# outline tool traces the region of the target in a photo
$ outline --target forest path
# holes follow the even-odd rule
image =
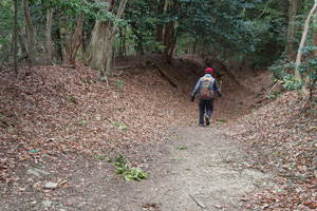
[[[64,205],[68,207],[64,210],[94,210],[117,211],[185,211],[216,210],[244,210],[240,207],[241,203],[241,197],[246,193],[251,191],[271,184],[270,180],[270,176],[254,170],[242,168],[242,163],[246,155],[239,148],[238,143],[223,135],[220,129],[208,128],[188,127],[175,129],[171,131],[171,136],[165,143],[142,152],[150,156],[157,157],[148,163],[149,167],[145,167],[150,173],[149,179],[138,182],[124,182],[120,176],[105,177],[105,173],[104,168],[95,168],[88,174],[83,174],[73,175],[73,187],[77,187],[73,193],[62,197],[57,200]]]
[[[111,163],[100,157],[93,160],[65,154],[64,156],[36,165],[34,169],[27,168],[21,172],[24,176],[16,191],[10,191],[11,194],[2,194],[0,198],[1,206],[0,211],[26,210],[35,211],[49,210],[66,211],[178,211],[224,210],[229,211],[246,210],[240,206],[243,195],[256,189],[272,185],[271,176],[243,167],[246,156],[238,143],[222,133],[224,128],[219,126],[204,128],[198,126],[171,129],[168,138],[160,143],[148,145],[141,145],[131,154],[127,155],[132,164],[146,170],[150,175],[148,179],[139,182],[125,181],[121,175],[115,174],[115,170]],[[42,188],[46,186],[53,186],[48,181],[58,181],[58,187]]]
[[[41,103],[54,106],[46,115],[45,109],[40,110],[36,107],[30,112],[29,129],[34,127],[34,135],[30,140],[5,145],[5,154],[14,165],[16,155],[20,162],[27,156],[32,158],[18,163],[9,181],[0,185],[0,211],[40,211],[44,210],[71,211],[93,211],[97,210],[108,211],[159,211],[232,210],[243,210],[240,206],[240,197],[245,193],[268,183],[270,176],[242,167],[246,155],[240,148],[239,143],[224,135],[223,130],[226,126],[222,123],[231,121],[232,116],[242,115],[241,109],[251,108],[240,100],[244,99],[243,93],[237,94],[232,90],[240,90],[233,86],[224,91],[225,97],[216,102],[216,109],[214,119],[217,123],[208,128],[200,128],[196,126],[197,104],[189,102],[187,96],[176,94],[175,89],[170,87],[156,75],[149,71],[147,75],[136,75],[128,80],[122,78],[134,92],[122,93],[122,91],[104,89],[104,84],[84,85],[78,86],[75,79],[82,74],[91,74],[90,70],[81,69],[82,72],[51,68],[51,78],[63,78],[72,81],[69,91],[77,86],[77,94],[84,104],[72,105],[60,112],[54,103],[56,99],[47,96],[56,96],[51,93],[41,93],[39,98],[47,99]],[[120,153],[127,157],[133,166],[140,167],[151,174],[149,178],[140,182],[126,182],[121,175],[117,175],[112,163],[107,162],[108,158],[115,158]],[[57,113],[62,113],[51,122],[67,129],[72,126],[70,131],[62,130],[57,132],[52,139],[36,133],[43,129],[40,125],[46,125],[46,121]],[[85,87],[97,91],[95,97],[85,96],[81,93]],[[128,131],[122,130],[112,123],[125,122],[130,126]],[[118,141],[119,148],[111,148],[111,143],[104,143],[109,135],[114,143]],[[147,96],[153,93],[163,93],[152,98],[136,101],[130,99],[144,99],[139,96]],[[70,125],[58,120],[65,116],[75,119]],[[100,117],[109,115],[116,117],[113,122],[103,121]],[[122,108],[122,105],[129,105],[126,114],[114,107]],[[176,129],[165,130],[167,125],[178,125]],[[88,105],[94,105],[91,113],[85,113]],[[191,127],[180,127],[180,123],[196,125]],[[153,139],[144,139],[151,136],[151,130],[162,133],[153,133]],[[30,123],[33,118],[44,120],[39,122]],[[28,105],[17,101],[21,109]],[[152,78],[153,84],[142,83]],[[108,104],[113,99],[116,105]],[[47,73],[38,69],[38,73]],[[52,93],[61,93],[58,89]],[[125,120],[125,116],[133,117]],[[55,87],[55,81],[50,87]],[[149,109],[142,109],[150,105]],[[74,110],[79,114],[70,112]]]

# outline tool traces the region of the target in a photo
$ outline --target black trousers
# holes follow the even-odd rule
[[[201,99],[199,102],[199,124],[205,125],[204,124],[204,115],[206,115],[210,118],[213,112],[213,99],[207,99],[209,100]]]

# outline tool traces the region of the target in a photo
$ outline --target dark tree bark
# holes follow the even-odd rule
[[[46,62],[47,64],[51,64],[52,63],[53,55],[53,46],[52,33],[53,17],[53,13],[54,13],[52,8],[50,8],[47,10],[46,21],[46,29],[45,34],[46,40],[45,44],[46,52]]]
[[[57,26],[53,33],[53,35],[55,43],[56,48],[55,48],[57,56],[57,58],[60,62],[61,63],[65,62],[64,61],[63,54],[62,37],[61,38],[60,23],[58,18],[56,21],[56,26]]]
[[[17,18],[18,20],[18,0],[14,0],[14,22],[13,39],[13,50],[14,66],[14,70],[17,75],[18,73],[18,68],[17,53],[18,33]]]
[[[174,55],[174,51],[176,46],[176,39],[175,22],[171,22],[167,24],[165,28],[164,41],[165,48],[164,52],[165,58],[166,56],[166,61],[169,63],[171,63],[173,55]]]
[[[162,24],[157,24],[156,29],[156,41],[161,42],[163,42],[164,38],[163,40],[164,34],[164,25]],[[158,6],[157,9],[157,14],[162,14],[166,11],[164,11],[166,7],[165,5],[167,4],[167,0],[159,0]]]
[[[126,56],[127,52],[126,47],[126,35],[125,31],[127,30],[123,29],[121,30],[120,31],[120,45],[118,51],[118,56]]]
[[[296,31],[296,23],[295,25],[296,20],[296,16],[298,11],[299,5],[299,0],[287,0],[289,1],[288,18],[288,26],[287,37],[286,52],[288,57],[290,61],[293,61],[295,59],[296,51],[295,43],[296,43],[295,39]]]
[[[168,63],[171,63],[172,59],[176,46],[176,40],[177,42],[176,34],[177,22],[175,21],[171,21],[166,24],[165,24],[163,32],[164,34],[163,41],[164,47],[165,45],[164,55]],[[166,0],[165,5],[164,11],[167,13],[173,14],[178,13],[179,7],[179,3],[177,2],[169,2],[169,0]]]
[[[74,31],[70,37],[69,40],[66,41],[66,52],[67,62],[72,65],[75,65],[76,61],[76,57],[79,49],[82,44],[83,26],[84,20],[84,16],[82,13],[77,19],[76,27]]]
[[[24,18],[26,31],[27,41],[26,50],[27,48],[28,57],[34,65],[35,62],[36,64],[37,62],[36,45],[35,38],[35,32],[30,11],[29,4],[29,0],[22,0],[23,7],[24,13]]]

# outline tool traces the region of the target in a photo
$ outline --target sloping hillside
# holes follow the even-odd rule
[[[1,72],[0,81],[1,98],[0,112],[1,148],[0,152],[1,162],[1,180],[6,178],[4,174],[8,173],[9,169],[13,169],[17,161],[40,157],[46,154],[75,153],[90,155],[126,149],[145,142],[155,142],[163,139],[167,126],[178,125],[188,125],[193,121],[194,105],[189,103],[187,96],[181,93],[160,76],[159,72],[152,68],[145,67],[137,73],[131,73],[127,71],[119,77],[113,77],[109,80],[109,84],[97,80],[96,72],[84,66],[79,66],[75,69],[71,69],[55,66],[35,67],[31,69],[25,69],[17,79],[11,72]]]
[[[228,134],[240,140],[245,149],[248,154],[246,166],[258,169],[264,172],[272,172],[278,185],[275,189],[269,189],[264,192],[253,194],[253,201],[247,203],[246,208],[272,210],[313,210],[317,209],[317,197],[316,193],[317,183],[317,127],[316,102],[306,102],[295,92],[286,92],[279,97],[274,101],[262,107],[243,117],[228,128]]]
[[[108,83],[99,81],[95,71],[81,65],[73,69],[56,66],[46,66],[20,69],[21,74],[17,77],[11,72],[1,72],[0,79],[1,98],[0,119],[1,141],[1,152],[2,180],[20,160],[35,159],[46,154],[74,153],[92,155],[124,150],[132,148],[139,144],[149,142],[156,142],[163,139],[167,128],[184,125],[197,125],[197,105],[189,101],[190,92],[196,81],[203,72],[203,65],[190,59],[183,58],[176,60],[170,65],[165,65],[163,58],[151,56],[142,59],[126,58],[117,61],[116,66],[118,74],[110,78]],[[236,84],[234,84],[229,76],[224,75],[222,86],[224,97],[216,101],[214,120],[215,125],[218,121],[222,124],[248,112],[258,98],[254,100],[255,94],[247,93]],[[253,84],[258,83],[259,78],[255,77]]]

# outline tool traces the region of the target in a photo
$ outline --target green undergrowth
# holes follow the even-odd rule
[[[117,174],[122,175],[125,180],[128,181],[140,181],[148,178],[149,174],[139,168],[131,167],[130,163],[129,162],[124,156],[120,155],[116,157],[113,162],[113,166],[115,167],[116,171]]]
[[[125,123],[121,122],[113,122],[112,125],[120,130],[125,131],[129,130],[128,129],[128,127]]]
[[[187,150],[189,148],[186,146],[181,146],[177,147],[177,150]]]

